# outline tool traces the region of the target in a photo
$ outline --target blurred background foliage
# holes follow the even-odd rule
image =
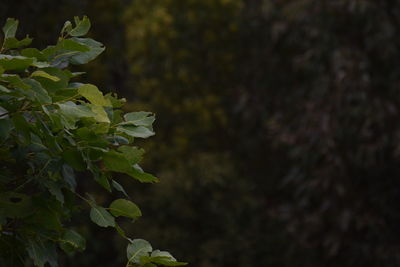
[[[92,36],[107,46],[106,53],[86,67],[86,79],[102,88],[104,92],[114,91],[128,99],[127,110],[150,110],[157,114],[156,136],[144,142],[147,152],[145,167],[160,177],[161,183],[149,186],[135,183],[124,177],[118,177],[145,214],[127,231],[133,236],[147,239],[160,248],[171,251],[178,258],[200,267],[229,266],[296,266],[300,267],[339,266],[400,266],[400,113],[400,2],[393,0],[187,0],[58,0],[17,1],[3,0],[0,7],[0,20],[15,16],[20,20],[21,32],[32,34],[38,47],[54,42],[64,22],[76,15],[88,15],[92,22]],[[64,266],[122,266],[124,254],[123,245],[110,233],[102,229],[84,226],[88,218],[78,218],[77,223],[81,224],[89,239],[86,253],[64,258]],[[101,237],[104,242],[89,241],[91,236]],[[93,189],[101,199],[103,189]]]

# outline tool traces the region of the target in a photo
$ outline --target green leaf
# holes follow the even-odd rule
[[[115,224],[115,228],[120,235],[121,236],[126,239],[128,239],[123,229],[117,224]]]
[[[117,130],[126,134],[133,137],[146,138],[147,138],[154,135],[155,133],[149,129],[143,126],[137,126],[139,127],[127,125],[125,125],[117,127]]]
[[[141,182],[146,183],[152,183],[160,181],[158,179],[152,175],[148,173],[146,173],[141,170],[137,168],[132,168],[128,173],[129,175],[138,180]]]
[[[63,39],[58,42],[56,47],[60,49],[70,50],[71,51],[86,52],[90,51],[90,49],[89,47],[85,45],[75,41],[71,39]]]
[[[90,49],[90,51],[84,52],[79,52],[75,54],[70,56],[69,61],[72,64],[85,64],[93,60],[105,50],[104,46],[99,42],[93,40],[89,38],[73,38],[71,39],[81,44],[88,46]]]
[[[21,56],[13,56],[0,54],[0,66],[5,70],[22,71],[28,68],[34,61],[34,60],[35,59]]]
[[[22,91],[30,100],[37,101],[41,104],[45,104],[53,102],[47,91],[42,87],[40,83],[35,80],[31,79],[24,79],[23,82],[31,87],[31,90]]]
[[[5,25],[3,26],[4,40],[5,40],[9,38],[15,37],[15,36],[18,26],[19,21],[12,18],[8,18]]]
[[[126,122],[119,124],[132,124],[136,126],[151,126],[155,120],[155,117],[153,113],[149,112],[132,112],[124,115],[124,118]]]
[[[27,57],[32,57],[38,59],[36,60],[46,61],[47,58],[46,57],[42,52],[35,48],[26,48],[22,50],[21,51],[21,55]]]
[[[181,262],[177,262],[177,261],[170,253],[166,251],[154,250],[151,254],[151,261],[155,263],[160,264],[167,266],[182,266],[187,265],[187,263]]]
[[[38,239],[39,240],[28,239],[27,248],[28,253],[30,257],[33,261],[35,265],[36,266],[40,267],[44,267],[46,262],[48,262],[52,267],[56,267],[58,266],[57,259],[57,253],[55,247],[52,243],[48,242],[43,242],[42,240]]]
[[[89,30],[91,26],[90,20],[89,20],[87,16],[84,16],[82,20],[79,19],[79,17],[74,17],[75,23],[76,24],[75,28],[70,31],[69,34],[69,35],[77,37],[80,36],[86,35]]]
[[[76,184],[75,174],[73,168],[71,167],[67,164],[63,164],[62,169],[62,175],[65,181],[69,186],[72,191],[74,192],[76,188],[77,182]],[[78,163],[79,167],[78,168],[82,167],[84,168],[83,158],[82,160],[83,161]],[[67,158],[68,156],[68,152],[66,156]],[[76,160],[75,158],[74,161]]]
[[[65,34],[63,33],[69,34],[72,29],[72,23],[70,21],[66,21],[64,24],[62,29],[60,33],[62,37]]]
[[[114,180],[112,180],[112,186],[118,191],[122,193],[128,198],[129,198],[129,197],[122,185],[117,182]]]
[[[0,142],[3,142],[8,138],[13,127],[13,124],[11,120],[9,119],[0,119]]]
[[[111,106],[111,104],[109,100],[104,98],[103,94],[101,93],[97,87],[91,84],[86,84],[78,88],[78,90],[79,94],[86,98],[89,102],[95,105],[102,106]]]
[[[142,214],[138,206],[132,202],[128,200],[124,199],[118,199],[114,201],[113,201],[109,207],[110,211],[114,216],[119,217],[117,216],[122,216],[130,218],[135,219],[138,217],[142,216]]]
[[[69,77],[68,72],[54,67],[45,67],[47,68],[42,68],[41,71],[43,71],[47,73],[52,76],[59,78],[58,82],[53,79],[49,79],[44,77],[36,76],[35,79],[41,83],[43,87],[44,88],[52,95],[56,94],[60,90],[66,89],[68,87]]]
[[[140,258],[143,256],[149,256],[149,252],[150,254],[153,250],[151,245],[148,241],[141,239],[135,239],[128,245],[127,249],[127,253],[128,263],[140,263]]]
[[[136,147],[128,146],[120,146],[118,149],[118,151],[123,153],[125,158],[128,160],[131,165],[137,164],[138,163],[142,160],[144,152],[144,150]]]
[[[18,40],[14,37],[9,38],[5,40],[4,44],[4,48],[7,49],[12,49],[19,48],[24,46],[28,46],[32,41],[32,39],[27,36],[23,39],[22,40]]]
[[[5,93],[9,93],[12,92],[12,91],[5,87],[1,85],[0,86],[0,91]]]
[[[90,217],[93,222],[102,227],[107,227],[111,226],[114,227],[115,225],[115,220],[113,216],[105,209],[103,207],[97,206],[96,205],[92,207],[90,213]]]
[[[110,123],[109,117],[105,111],[103,106],[91,105],[90,106],[91,110],[95,115],[94,119],[98,122],[106,123]]]
[[[58,183],[55,181],[49,179],[45,181],[44,184],[48,189],[51,194],[56,197],[57,200],[63,204],[64,202],[64,196],[61,190],[62,185]]]
[[[91,111],[90,108],[85,105],[76,105],[74,102],[68,101],[69,102],[61,103],[56,104],[58,105],[60,109],[58,113],[61,115],[64,126],[68,129],[75,129],[76,127],[76,122],[82,118],[86,118],[85,117],[89,118],[91,117],[93,118],[97,115]]]
[[[30,142],[31,137],[30,132],[31,131],[30,124],[26,121],[25,117],[21,114],[15,114],[12,118],[14,126],[17,132],[19,132],[26,140],[26,142]]]
[[[133,167],[125,157],[124,154],[116,152],[117,151],[112,150],[108,151],[110,152],[104,153],[103,158],[104,165],[108,170],[116,172],[128,173]]]
[[[111,188],[110,184],[106,175],[103,173],[97,174],[99,173],[95,173],[94,176],[95,180],[104,188],[108,191],[110,192],[112,191]]]
[[[61,80],[60,79],[60,78],[56,76],[51,75],[48,73],[44,71],[40,70],[36,71],[34,71],[31,75],[31,77],[42,77],[56,82]]]
[[[0,78],[0,80],[2,80],[9,83],[12,87],[16,88],[20,88],[25,90],[29,90],[31,87],[25,83],[24,82],[18,75],[10,74],[3,74]]]
[[[71,230],[67,230],[64,234],[61,240],[61,248],[68,253],[69,253],[76,250],[83,251],[86,247],[86,240],[80,234],[75,231]]]

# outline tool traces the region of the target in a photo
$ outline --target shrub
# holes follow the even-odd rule
[[[153,183],[159,181],[156,177],[143,171],[139,165],[145,151],[133,145],[135,138],[146,138],[154,135],[152,127],[155,117],[151,112],[135,112],[123,114],[121,108],[125,101],[110,93],[105,95],[94,85],[73,81],[83,73],[68,70],[71,65],[85,64],[94,59],[106,49],[102,44],[89,38],[83,38],[88,32],[91,25],[89,20],[86,16],[81,19],[75,16],[75,25],[68,21],[64,25],[57,43],[42,50],[34,48],[23,48],[30,45],[32,40],[29,36],[19,41],[15,36],[19,21],[9,18],[3,28],[4,38],[0,53],[0,225],[0,266],[24,266],[27,261],[32,261],[35,266],[43,266],[47,263],[57,267],[57,251],[61,250],[67,253],[85,250],[85,239],[75,229],[65,226],[79,211],[81,201],[90,207],[90,219],[100,227],[114,227],[120,235],[128,241],[127,253],[128,261],[126,266],[155,266],[160,265],[173,266],[186,265],[177,261],[167,252],[152,249],[151,245],[145,240],[128,238],[116,221],[116,217],[125,217],[134,220],[141,216],[141,212],[137,205],[132,202],[122,186],[112,178],[112,173],[123,173],[143,183]],[[87,192],[81,188],[77,173],[81,179],[91,178],[108,191],[119,191],[125,198],[116,199],[107,207],[103,207]]]

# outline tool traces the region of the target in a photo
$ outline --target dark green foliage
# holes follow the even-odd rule
[[[146,138],[154,134],[152,127],[154,115],[147,112],[128,113],[123,116],[119,109],[125,101],[110,94],[105,95],[94,85],[80,83],[73,79],[82,73],[70,72],[70,65],[86,64],[105,50],[102,44],[89,38],[84,38],[90,27],[90,20],[86,16],[81,19],[75,16],[75,25],[68,21],[64,25],[57,43],[40,50],[33,48],[25,48],[31,41],[14,39],[19,21],[9,18],[3,28],[3,44],[0,51],[0,130],[1,142],[0,159],[0,266],[23,266],[30,261],[36,266],[58,266],[58,252],[62,250],[67,253],[84,250],[86,246],[85,238],[76,231],[71,229],[70,221],[76,214],[82,200],[90,209],[90,219],[100,227],[114,227],[120,235],[129,242],[131,247],[137,240],[128,238],[114,217],[124,217],[135,219],[141,216],[141,210],[129,199],[117,199],[107,208],[102,207],[89,192],[89,188],[79,188],[82,179],[90,179],[111,192],[111,183],[120,191],[125,192],[122,186],[110,178],[115,172],[124,173],[141,182],[156,182],[157,178],[144,172],[139,165],[144,150],[131,146],[136,138]],[[178,262],[170,255],[146,255],[135,257],[135,261],[131,261],[129,252],[127,266],[141,266],[152,263],[169,266],[186,264]],[[85,176],[78,174],[85,171]]]

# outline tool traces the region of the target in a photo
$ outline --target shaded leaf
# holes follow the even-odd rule
[[[69,58],[69,62],[72,64],[85,64],[96,58],[99,55],[105,50],[104,46],[99,42],[93,40],[89,38],[71,38],[75,41],[81,44],[88,46],[90,50],[86,52],[80,52],[73,55]]]
[[[105,209],[102,207],[98,206],[94,205],[96,206],[92,206],[90,213],[90,217],[93,222],[102,227],[107,227],[111,226],[114,227],[115,225],[115,220],[113,216]]]
[[[73,230],[69,230],[64,233],[64,234],[61,240],[61,247],[63,250],[67,252],[71,252],[77,250],[82,251],[85,249],[86,245],[86,240],[80,234]]]
[[[117,182],[114,180],[112,180],[112,186],[118,191],[122,193],[127,197],[129,198],[128,194],[127,194],[122,185]]]
[[[56,82],[61,80],[56,76],[51,75],[44,71],[38,70],[40,71],[36,71],[31,74],[31,77],[42,77],[48,79],[49,79]]]
[[[84,16],[81,21],[79,18],[80,17],[74,17],[74,19],[76,26],[70,32],[69,30],[69,35],[74,36],[82,36],[86,34],[89,30],[91,26],[90,20],[89,20],[87,16]]]
[[[138,206],[132,202],[128,200],[124,199],[118,199],[114,201],[113,201],[110,206],[109,208],[112,215],[117,216],[115,217],[121,216],[130,218],[135,219],[138,217],[142,216],[142,214]]]
[[[4,48],[9,49],[19,48],[25,46],[29,45],[32,41],[32,39],[27,36],[27,37],[21,40],[18,40],[14,37],[9,38],[5,40],[4,44]]]
[[[5,70],[23,71],[24,70],[30,66],[34,61],[34,60],[35,59],[21,56],[13,56],[0,54],[0,66]]]
[[[141,239],[135,239],[128,245],[127,250],[127,254],[128,262],[131,263],[131,262],[136,263],[140,263],[140,258],[143,256],[149,256],[149,252],[150,254],[153,250],[151,245],[148,241]]]
[[[135,127],[137,126],[124,125],[122,126],[117,127],[117,130],[126,134],[133,137],[146,138],[147,138],[154,135],[155,133],[149,129],[145,127],[141,126]]]
[[[132,124],[136,126],[151,126],[154,121],[155,121],[155,117],[153,113],[149,112],[145,112],[141,111],[143,112],[134,112],[128,113],[124,115],[124,118],[126,122],[119,124]]]
[[[5,40],[9,38],[15,37],[16,32],[18,27],[19,22],[13,18],[8,18],[5,24],[2,29],[3,29],[4,36],[4,40]]]
[[[62,169],[62,174],[65,181],[69,186],[72,191],[75,191],[77,183],[76,182],[74,170],[67,164],[63,164]],[[79,167],[81,167],[80,163],[78,163],[79,165]],[[64,157],[68,157],[68,152],[67,155]],[[82,164],[83,166],[85,165],[83,164]],[[83,160],[82,161],[83,163]]]
[[[104,106],[111,106],[111,104],[109,100],[104,98],[103,94],[101,93],[97,87],[91,84],[86,84],[78,88],[78,90],[79,94],[86,98],[89,102],[95,105]]]

